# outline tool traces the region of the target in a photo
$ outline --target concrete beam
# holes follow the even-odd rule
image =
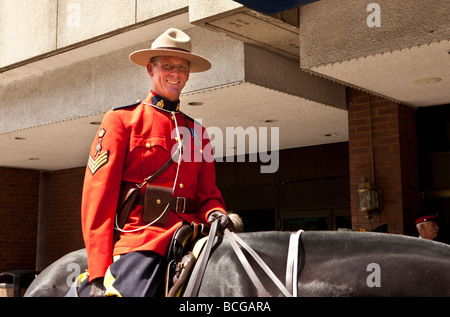
[[[230,0],[216,1],[199,1],[191,0],[189,6],[189,15],[191,23],[228,36],[239,40],[245,43],[251,44],[284,56],[292,59],[298,61],[299,49],[298,22],[298,8],[281,13],[273,16],[269,16],[250,9]]]
[[[187,8],[184,8],[138,23],[124,29],[114,31],[80,42],[39,55],[2,68],[0,68],[0,81],[1,85],[6,85],[14,81],[24,79],[31,76],[40,76],[46,72],[50,71],[96,57],[104,55],[114,51],[129,47],[137,43],[151,40],[155,38],[170,27],[176,27],[183,30],[190,27],[188,16]]]
[[[40,61],[78,48],[96,43],[103,40],[113,38],[123,33],[127,33],[131,30],[166,19],[172,21],[173,17],[187,12],[188,0],[172,0],[158,1],[136,0],[113,0],[109,1],[93,0],[74,1],[70,0],[42,0],[38,1],[28,0],[15,1],[11,0],[1,0],[0,5],[0,51],[0,72],[4,72]],[[105,50],[109,49],[111,45],[105,45]],[[126,46],[117,47],[116,49]]]
[[[139,99],[144,99],[151,88],[151,83],[145,68],[133,64],[128,57],[132,51],[150,47],[153,39],[143,42],[62,67],[47,71],[41,74],[14,81],[6,85],[0,86],[1,106],[0,127],[0,133],[23,129],[107,111],[113,107],[132,103]],[[200,28],[195,27],[185,31],[192,37],[194,51],[210,59],[213,65],[211,70],[203,74],[192,74],[184,92],[189,93],[244,81],[244,50],[243,43],[234,39]]]
[[[134,50],[150,47],[153,39],[144,42],[49,71],[37,76],[25,78],[0,87],[2,115],[0,119],[0,133],[4,133],[104,112],[114,107],[129,104],[145,97],[151,88],[151,82],[145,69],[130,62],[128,56]],[[247,82],[346,110],[345,91],[343,86],[322,78],[301,71],[295,61],[226,36],[198,27],[194,27],[185,31],[191,36],[193,43],[193,51],[210,59],[214,67],[206,73],[192,74],[183,94],[190,94],[243,82]]]
[[[189,4],[190,22],[194,24],[198,24],[208,20],[213,16],[222,15],[234,14],[240,9],[244,9],[243,5],[240,4],[232,0],[223,0],[219,1],[213,0],[205,0],[201,1],[195,0],[189,0]]]
[[[450,21],[448,17],[450,10],[450,2],[446,0],[427,1],[417,0],[404,0],[400,1],[382,0],[348,0],[344,1],[328,0],[323,0],[300,7],[300,67],[309,69],[316,66],[344,61],[431,43],[450,38]],[[368,7],[372,3],[379,4],[379,10]],[[380,26],[374,25],[379,17]],[[379,13],[378,17],[374,16]]]
[[[283,92],[309,100],[335,107],[340,109],[347,110],[346,91],[345,86],[329,80],[303,71],[298,68],[298,62],[265,50],[246,44],[245,47],[245,72],[246,70],[245,80],[264,87]]]
[[[32,57],[56,49],[57,9],[56,1],[48,0],[37,1],[31,0],[23,0],[19,1],[11,0],[2,0],[0,3],[0,68]]]
[[[99,0],[83,1],[74,2],[73,0],[60,0],[58,3],[58,14],[57,47],[60,48],[98,36],[133,24],[136,17],[136,5],[135,0],[115,0],[103,1]]]
[[[163,15],[169,14],[172,12],[187,8],[189,3],[189,0],[172,0],[156,1],[140,0],[136,0],[136,21],[137,23]]]

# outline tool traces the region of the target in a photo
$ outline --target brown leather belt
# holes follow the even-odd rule
[[[169,204],[169,209],[178,213],[191,213],[193,209],[192,204],[193,206],[193,200],[191,199],[187,199],[184,197],[179,196],[181,197],[173,197],[170,203]],[[144,206],[145,196],[144,194],[139,194],[136,199],[135,205],[139,205]]]

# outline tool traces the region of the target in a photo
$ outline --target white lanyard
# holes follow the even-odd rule
[[[142,103],[153,106],[157,109],[163,110],[170,113],[173,116],[175,124],[175,128],[177,136],[177,141],[178,145],[177,150],[172,157],[172,159],[174,158],[176,153],[178,153],[177,168],[173,186],[173,193],[175,190],[179,173],[179,169],[181,164],[181,160],[183,147],[181,140],[177,119],[174,111],[169,111],[148,103],[142,101]],[[121,232],[135,232],[144,229],[158,221],[165,213],[169,206],[170,202],[168,202],[162,213],[153,221],[145,225],[135,229],[129,230],[124,230],[119,227],[117,223],[118,219],[117,212],[115,218],[115,229]]]

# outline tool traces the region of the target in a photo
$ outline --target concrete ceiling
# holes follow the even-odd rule
[[[311,68],[313,72],[353,86],[362,88],[415,107],[439,105],[450,103],[450,40],[442,41],[428,44],[360,58]]]
[[[0,166],[21,168],[43,170],[56,170],[77,167],[86,165],[90,147],[98,128],[97,124],[91,124],[102,120],[104,113],[50,124],[49,124],[4,134],[0,134],[0,141],[2,152],[0,156]]]

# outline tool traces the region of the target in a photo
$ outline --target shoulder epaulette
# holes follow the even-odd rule
[[[113,112],[114,111],[130,107],[138,105],[142,102],[140,101],[137,102],[132,104],[121,106],[120,106],[113,108]]]

